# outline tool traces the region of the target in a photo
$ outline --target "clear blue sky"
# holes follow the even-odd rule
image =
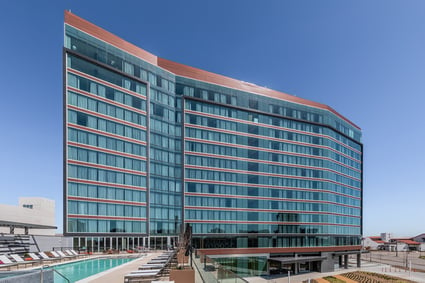
[[[413,236],[425,231],[421,217],[425,198],[425,109],[425,0],[388,0],[346,1],[334,0],[286,1],[282,0],[258,1],[236,0],[194,1],[47,1],[10,1],[0,1],[0,87],[1,91],[0,130],[0,203],[17,204],[19,196],[40,196],[56,200],[57,212],[57,224],[62,230],[62,68],[63,12],[66,9],[161,57],[285,92],[329,105],[361,127],[363,131],[364,155],[364,235],[392,232],[398,236]]]

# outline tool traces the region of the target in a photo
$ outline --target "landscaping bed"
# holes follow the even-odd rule
[[[386,282],[403,283],[408,283],[415,282],[409,280],[383,274],[369,272],[357,271],[355,272],[350,272],[341,274],[341,276],[345,277],[357,282],[363,283],[382,283]]]

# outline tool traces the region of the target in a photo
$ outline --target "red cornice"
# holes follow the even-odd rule
[[[97,38],[106,42],[131,54],[137,57],[154,65],[157,65],[157,56],[154,55],[130,43],[107,31],[75,15],[68,11],[65,11],[65,23],[70,25]]]
[[[158,66],[159,66],[179,76],[186,77],[192,79],[223,86],[247,92],[275,98],[287,101],[318,108],[328,110],[358,129],[361,129],[349,120],[337,112],[332,108],[326,105],[305,99],[270,89],[253,84],[210,72],[185,65],[162,58],[158,58]]]
[[[160,58],[134,45],[103,29],[75,15],[68,11],[65,11],[65,23],[70,25],[99,39],[104,41],[133,55],[156,66],[160,67],[178,76],[185,77],[218,85],[260,95],[271,97],[287,101],[330,111],[354,127],[360,129],[358,126],[340,114],[332,108],[326,105],[263,87],[228,77],[178,63],[166,59]]]
[[[294,253],[317,252],[326,252],[349,251],[360,251],[362,246],[333,246],[331,247],[304,247],[282,248],[234,248],[212,249],[198,249],[197,251],[202,254],[209,255],[217,255],[238,254],[249,254],[272,253]]]

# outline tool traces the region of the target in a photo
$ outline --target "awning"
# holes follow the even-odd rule
[[[0,227],[12,227],[19,228],[38,229],[57,229],[57,227],[55,226],[46,225],[30,223],[21,222],[17,222],[0,220]]]
[[[267,260],[271,261],[275,261],[280,262],[286,264],[297,263],[302,262],[300,263],[307,262],[321,261],[328,258],[325,256],[312,256],[310,257],[272,257]]]

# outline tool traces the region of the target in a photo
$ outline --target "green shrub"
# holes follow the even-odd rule
[[[345,283],[345,281],[339,279],[332,276],[329,276],[322,278],[332,283]]]

